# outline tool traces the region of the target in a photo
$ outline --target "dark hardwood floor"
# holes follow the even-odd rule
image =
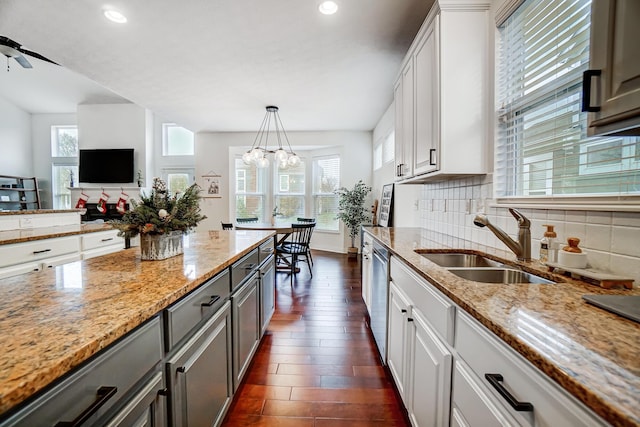
[[[349,261],[345,255],[314,251],[314,277],[310,279],[306,265],[300,264],[301,269],[291,287],[287,273],[277,273],[276,296],[276,312],[222,426],[287,426],[304,427],[347,426],[351,427],[370,426],[408,426],[392,384],[387,378],[377,355],[377,350],[365,323],[366,308],[361,297],[360,276],[360,265],[358,261]]]

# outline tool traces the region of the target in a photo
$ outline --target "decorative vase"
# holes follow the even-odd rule
[[[183,253],[183,232],[179,230],[163,234],[140,234],[141,260],[163,260]]]

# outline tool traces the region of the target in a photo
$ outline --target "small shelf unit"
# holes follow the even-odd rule
[[[5,175],[0,175],[0,210],[35,210],[41,208],[40,196],[36,177],[25,177]]]

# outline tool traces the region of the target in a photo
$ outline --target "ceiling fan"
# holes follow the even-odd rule
[[[56,65],[60,65],[37,53],[24,48],[18,43],[4,36],[0,36],[0,53],[4,54],[7,58],[7,72],[10,68],[9,61],[12,57],[24,68],[34,68],[24,55],[27,55]]]

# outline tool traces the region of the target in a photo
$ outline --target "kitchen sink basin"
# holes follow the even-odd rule
[[[456,268],[461,267],[498,267],[502,266],[502,263],[487,258],[480,255],[460,253],[425,253],[417,251],[417,253],[438,265],[442,267]]]
[[[461,268],[459,269],[449,269],[450,272],[464,279],[485,283],[521,284],[554,284],[555,282],[545,279],[539,276],[522,271],[513,269],[501,268]]]

